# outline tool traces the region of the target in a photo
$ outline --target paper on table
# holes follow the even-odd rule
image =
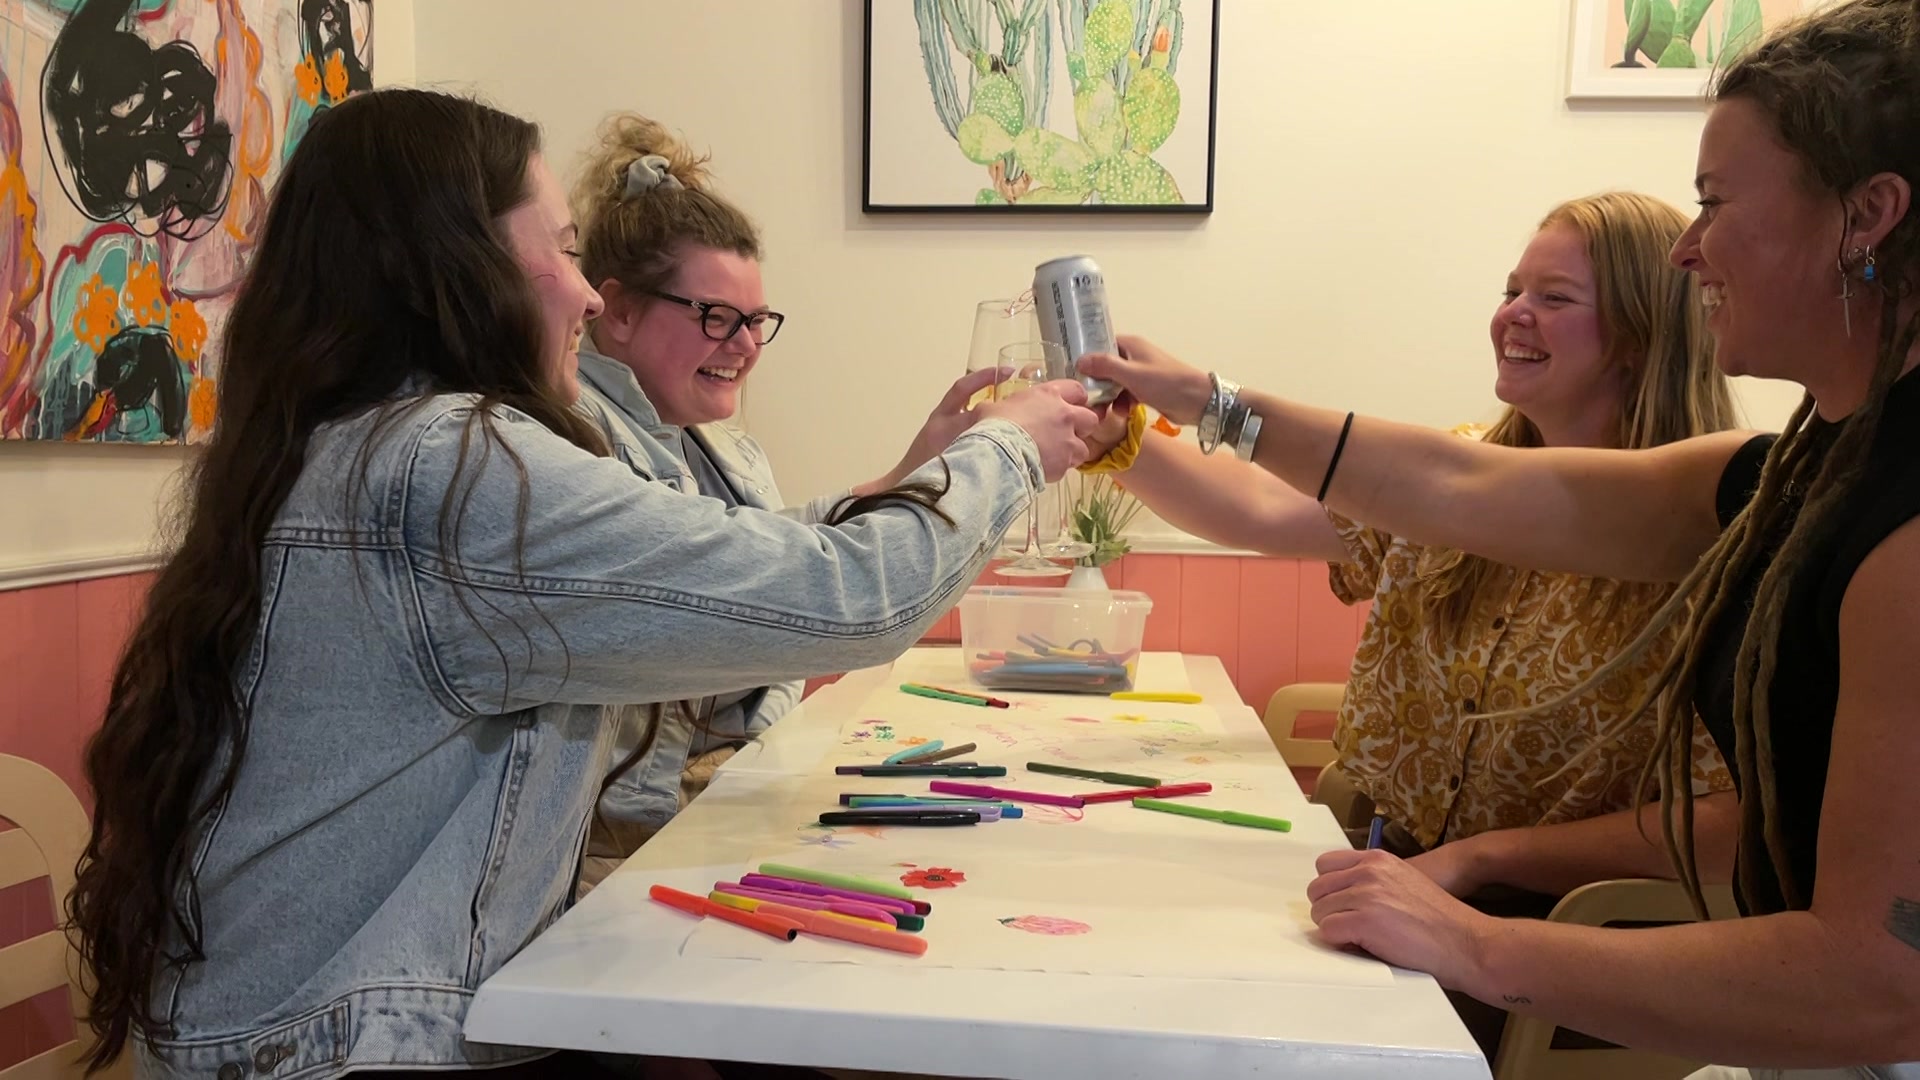
[[[1010,823],[992,845],[980,842],[986,828],[901,837],[913,830],[892,830],[893,840],[881,846],[781,854],[784,861],[892,882],[912,873],[909,865],[886,861],[910,850],[921,868],[964,877],[958,887],[915,890],[934,907],[923,932],[930,950],[919,959],[807,936],[790,945],[717,924],[695,926],[683,946],[682,955],[771,961],[1038,971],[1167,978],[1224,979],[1318,985],[1389,985],[1392,972],[1378,961],[1328,948],[1316,937],[1304,893],[1313,852],[1283,839],[1191,831],[1171,843],[1200,856],[1174,873],[1160,872],[1171,849],[1153,836],[1096,836],[1080,830],[1022,830]],[[1258,863],[1244,856],[1264,848],[1268,858]],[[1218,871],[1193,870],[1191,866],[1221,865]]]
[[[936,909],[922,935],[929,943],[928,953],[918,958],[805,935],[791,945],[708,919],[695,927],[682,949],[682,955],[781,962],[937,967],[1168,978],[1217,979],[1337,986],[1384,986],[1392,984],[1391,970],[1377,961],[1327,948],[1314,937],[1303,895],[1269,909],[1196,907],[1156,911],[1138,907],[1016,904],[942,894],[932,895]]]

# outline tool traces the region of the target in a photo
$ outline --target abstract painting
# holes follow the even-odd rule
[[[1568,100],[1681,98],[1702,101],[1712,75],[1759,42],[1767,31],[1811,6],[1811,0],[1574,0],[1572,20],[1572,40]]]
[[[265,218],[267,194],[288,154],[318,113],[372,85],[371,0],[0,0],[0,438],[135,443],[192,443],[208,436],[218,393],[220,331]]]
[[[1219,0],[866,0],[864,207],[866,211],[1087,212],[1211,212],[1212,201]]]

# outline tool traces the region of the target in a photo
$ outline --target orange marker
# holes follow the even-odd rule
[[[923,938],[834,913],[809,911],[771,902],[738,898],[744,903],[752,903],[754,913],[797,923],[802,931],[820,936],[919,956],[927,952],[927,941]]]
[[[652,900],[696,916],[712,916],[789,942],[793,940],[804,926],[798,921],[772,912],[764,913],[738,909],[714,903],[707,898],[679,891],[659,884],[650,887],[649,895]]]

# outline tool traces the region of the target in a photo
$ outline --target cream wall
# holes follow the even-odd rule
[[[1036,262],[1061,253],[1088,252],[1102,263],[1122,328],[1154,337],[1192,360],[1309,401],[1438,425],[1487,416],[1494,410],[1486,322],[1507,273],[1538,217],[1559,199],[1608,187],[1640,188],[1687,206],[1701,112],[1695,105],[1570,110],[1563,100],[1569,6],[1564,0],[1461,0],[1438,15],[1431,0],[1309,4],[1300,0],[1222,0],[1215,213],[1208,218],[1011,220],[961,216],[869,216],[859,212],[862,38],[860,0],[566,0],[529,19],[519,0],[417,0],[418,77],[421,83],[472,89],[545,125],[550,156],[569,171],[602,112],[622,106],[655,115],[710,149],[723,187],[762,221],[768,238],[768,296],[791,320],[751,379],[746,423],[769,448],[791,497],[858,481],[891,462],[946,384],[963,369],[973,302],[1022,288]],[[1779,385],[1741,387],[1754,423],[1783,422],[1798,391]]]
[[[125,572],[151,565],[166,509],[174,503],[175,479],[193,451],[171,446],[74,445],[40,442],[0,442],[0,588],[18,587],[58,580]],[[375,78],[382,83],[409,83],[414,71],[413,0],[379,0],[375,5]]]

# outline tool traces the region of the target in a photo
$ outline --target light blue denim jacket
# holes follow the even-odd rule
[[[141,1075],[168,1078],[332,1077],[350,1067],[486,1064],[533,1056],[531,1050],[467,1043],[461,1029],[472,991],[561,913],[570,898],[594,797],[610,763],[615,728],[604,706],[686,698],[882,663],[907,650],[974,579],[1041,479],[1033,441],[1008,421],[982,421],[949,448],[951,528],[919,508],[886,508],[833,528],[690,497],[641,480],[622,461],[592,458],[516,410],[496,409],[497,444],[477,431],[463,450],[472,399],[440,395],[379,428],[370,414],[322,429],[263,546],[260,625],[235,680],[251,722],[236,786],[193,839],[205,959],[157,982],[156,1005],[176,1029],[138,1054]],[[524,545],[513,526],[524,508]]]
[[[701,495],[694,476],[681,454],[682,429],[664,422],[627,365],[597,352],[588,338],[579,350],[580,408],[604,432],[614,453],[640,476],[688,495]],[[600,812],[610,818],[660,829],[678,812],[680,779],[690,756],[714,747],[699,743],[702,735],[673,710],[662,724],[647,755],[613,780],[600,800]],[[729,425],[714,423],[690,429],[724,477],[739,505],[779,512],[810,524],[823,520],[839,496],[830,496],[787,511],[765,454],[756,441]],[[799,702],[805,683],[796,681],[759,687],[742,699],[717,706],[706,723],[713,744],[753,739]],[[641,706],[622,707],[613,756],[615,764],[625,760],[644,738],[652,709]]]

